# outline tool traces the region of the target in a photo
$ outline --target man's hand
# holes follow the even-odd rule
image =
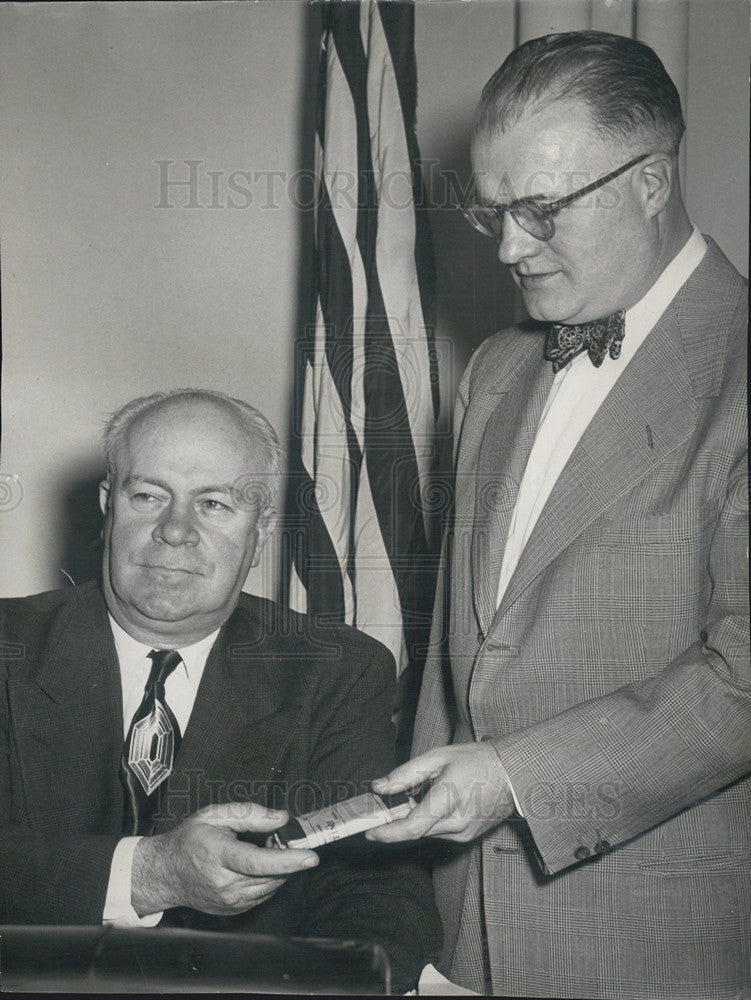
[[[427,835],[460,842],[467,842],[481,835],[507,818],[514,811],[514,802],[508,777],[493,747],[487,742],[477,742],[436,748],[399,766],[388,775],[372,782],[373,790],[380,794],[416,791],[424,782],[430,782],[430,787],[420,803],[404,819],[369,830],[366,838],[386,843],[416,839]]]
[[[131,886],[131,903],[140,916],[183,905],[211,914],[230,915],[243,912],[269,899],[291,873],[318,865],[318,856],[311,850],[261,848],[238,840],[235,833],[244,832],[269,833],[283,825],[289,817],[287,812],[270,810],[253,803],[231,803],[204,807],[170,832],[141,839],[134,852]]]

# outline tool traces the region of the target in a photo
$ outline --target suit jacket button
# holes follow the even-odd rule
[[[477,636],[477,640],[478,644],[482,645],[484,638],[482,631],[478,631]]]
[[[596,854],[601,854],[610,851],[611,847],[610,843],[604,840],[601,840],[595,845],[594,850]]]
[[[580,846],[574,851],[574,855],[577,860],[583,860],[590,856],[590,850],[585,846]]]

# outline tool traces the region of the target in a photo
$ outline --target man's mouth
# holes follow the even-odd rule
[[[202,575],[201,571],[197,569],[177,566],[170,566],[158,564],[138,564],[143,568],[149,571],[167,573],[190,575]]]
[[[516,270],[515,274],[522,288],[530,289],[539,286],[556,275],[558,271],[527,273],[523,273]]]

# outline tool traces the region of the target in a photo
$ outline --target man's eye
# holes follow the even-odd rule
[[[139,492],[131,495],[131,502],[137,506],[142,507],[157,503],[158,499],[155,495],[145,492]]]
[[[215,499],[205,499],[201,501],[201,506],[203,510],[210,513],[221,512],[221,513],[230,511],[229,506]]]
[[[556,202],[553,201],[547,202],[535,200],[530,200],[522,203],[525,207],[529,207],[531,210],[540,214],[550,214],[550,212],[556,210],[550,206],[555,206]]]

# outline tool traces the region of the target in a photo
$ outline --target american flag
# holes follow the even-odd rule
[[[304,382],[299,428],[303,482],[297,493],[305,509],[305,530],[298,534],[290,591],[291,606],[327,620],[350,623],[382,641],[393,652],[400,676],[403,705],[416,697],[422,656],[427,640],[435,583],[435,550],[424,512],[424,500],[431,472],[438,407],[438,376],[433,332],[434,264],[416,136],[416,76],[413,3],[364,1],[360,3],[323,4],[322,46],[317,95],[316,319],[304,346]]]

